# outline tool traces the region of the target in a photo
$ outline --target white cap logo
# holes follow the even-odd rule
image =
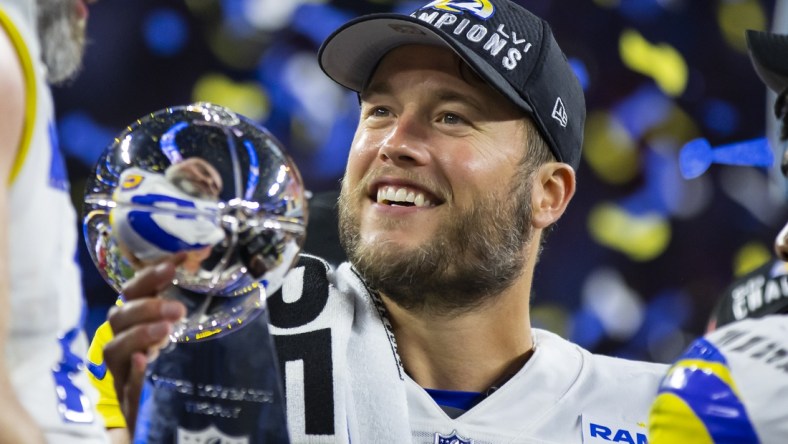
[[[457,1],[458,0],[435,0],[420,9],[432,8],[457,13],[461,12],[462,10],[467,11],[484,20],[492,16],[494,12],[494,7],[489,0]]]
[[[556,101],[552,112],[552,116],[562,127],[566,127],[568,123],[568,117],[566,112],[565,107],[560,97],[558,97]]]

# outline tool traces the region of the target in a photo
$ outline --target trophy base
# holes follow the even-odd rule
[[[178,443],[219,442],[226,444],[288,443],[289,439],[279,366],[272,339],[268,330],[268,316],[266,311],[245,326],[226,335],[201,341],[175,343],[168,347],[149,365],[142,396],[135,433],[135,443]]]

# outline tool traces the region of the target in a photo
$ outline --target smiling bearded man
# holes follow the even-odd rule
[[[431,1],[412,13],[373,14],[347,22],[326,40],[317,57],[330,78],[360,95],[360,119],[350,148],[340,197],[340,235],[351,261],[334,269],[307,255],[287,277],[281,295],[269,296],[270,322],[284,375],[288,428],[293,442],[529,443],[534,442],[587,443],[615,440],[645,442],[642,425],[666,366],[595,355],[557,335],[531,325],[530,304],[534,270],[546,232],[562,217],[575,192],[575,171],[580,163],[585,110],[582,88],[545,22],[510,0],[451,1]],[[137,307],[117,307],[109,317],[117,336],[104,347],[106,361],[114,376],[120,403],[134,405],[144,367],[144,353],[164,337],[145,333],[155,326],[174,322],[152,286],[139,284],[125,290]],[[137,412],[131,407],[125,417],[133,423]],[[143,278],[155,277],[149,269]]]
[[[519,170],[504,196],[497,196],[491,191],[477,197],[475,205],[467,209],[456,209],[460,213],[446,222],[444,227],[432,240],[413,251],[402,251],[384,242],[377,244],[363,241],[360,231],[359,201],[365,197],[373,175],[385,175],[387,166],[376,172],[370,172],[353,190],[344,180],[339,201],[340,238],[350,260],[372,289],[380,291],[404,308],[411,310],[430,310],[436,312],[460,312],[473,309],[508,288],[523,271],[524,258],[521,251],[532,238],[530,195],[531,189],[531,176],[538,165],[553,158],[531,121],[524,121],[528,141]],[[438,194],[446,197],[449,192],[441,190]]]

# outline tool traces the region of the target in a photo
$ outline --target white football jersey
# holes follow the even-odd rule
[[[535,351],[524,367],[496,391],[456,419],[450,418],[425,390],[408,377],[400,363],[396,340],[383,303],[375,293],[369,291],[363,281],[348,263],[342,264],[336,272],[327,271],[329,266],[303,255],[301,261],[288,275],[282,290],[268,298],[271,331],[281,360],[291,440],[298,443],[381,442],[446,444],[517,443],[598,443],[623,442],[645,444],[648,411],[668,366],[595,355],[547,331],[533,328]]]
[[[533,328],[535,351],[524,367],[496,391],[456,419],[450,419],[423,389],[407,377],[406,383],[408,404],[413,443],[423,444],[445,442],[484,444],[489,443],[596,443],[611,442],[646,443],[646,426],[649,407],[655,396],[659,382],[667,369],[666,365],[625,360],[593,354],[547,331]]]
[[[37,17],[36,2],[29,0],[0,0],[0,32],[5,32],[13,42],[24,72],[26,113],[21,141],[11,173],[9,204],[9,247],[11,302],[12,309],[9,342],[5,351],[11,372],[12,382],[23,404],[42,427],[49,441],[60,443],[106,442],[103,423],[95,412],[93,400],[95,396],[83,369],[87,346],[82,324],[85,309],[80,282],[80,272],[77,260],[76,215],[71,203],[65,163],[58,146],[54,124],[53,106],[36,31]]]

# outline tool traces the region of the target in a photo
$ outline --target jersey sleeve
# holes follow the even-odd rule
[[[700,444],[727,443],[755,444],[761,442],[744,399],[756,395],[740,384],[745,379],[753,376],[739,366],[737,370],[730,360],[741,360],[739,349],[731,346],[743,335],[727,327],[695,341],[670,369],[662,381],[658,395],[650,410],[649,423],[649,444],[662,444],[688,442]],[[756,373],[751,364],[743,368]],[[750,325],[740,321],[739,325]],[[721,344],[730,346],[723,348]]]

